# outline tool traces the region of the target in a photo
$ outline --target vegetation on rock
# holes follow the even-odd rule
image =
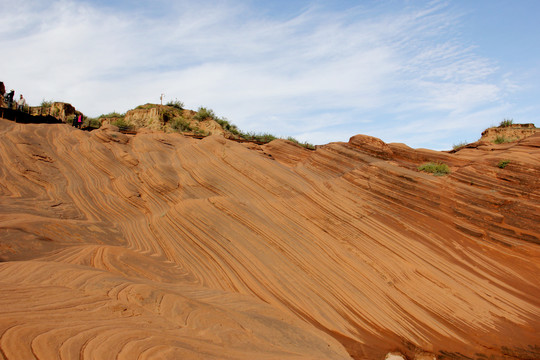
[[[113,111],[113,112],[107,114],[103,114],[98,117],[99,119],[104,118],[125,118],[125,113],[121,114],[116,112],[117,111]]]
[[[297,138],[292,137],[288,137],[287,140],[292,142],[307,149],[314,150],[315,150],[315,146],[313,144],[306,142],[301,142],[296,139]]]
[[[40,106],[45,109],[50,108],[52,107],[53,101],[51,100],[47,101],[44,99],[43,99]]]
[[[169,124],[171,128],[173,130],[181,132],[192,131],[194,130],[189,123],[181,116],[174,118]]]
[[[216,116],[212,109],[208,109],[204,107],[199,107],[198,111],[197,112],[194,116],[194,119],[198,121],[203,121],[209,119],[215,120]]]
[[[466,141],[462,141],[457,144],[453,144],[453,150],[458,150],[464,147],[468,144]]]
[[[502,169],[504,169],[510,162],[510,160],[503,160],[499,161],[499,162],[497,166]]]
[[[128,131],[133,129],[133,126],[125,121],[125,118],[121,117],[123,118],[119,118],[111,122],[111,124],[116,126],[118,127],[120,131]]]
[[[498,126],[502,128],[511,126],[513,123],[513,119],[506,119],[506,118],[499,124],[500,125]]]
[[[167,106],[173,107],[179,110],[183,110],[184,108],[184,103],[180,101],[177,99],[173,100],[175,101],[170,101],[166,103],[166,107]]]
[[[418,168],[419,171],[423,171],[429,173],[431,173],[437,176],[440,176],[449,174],[450,172],[449,166],[443,163],[438,163],[430,162],[420,165]]]
[[[504,135],[498,135],[493,142],[496,144],[499,144],[506,143],[514,141],[513,139],[505,137]]]

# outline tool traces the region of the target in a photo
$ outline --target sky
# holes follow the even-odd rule
[[[44,100],[68,102],[89,117],[112,112],[125,112],[142,104],[160,102],[160,95],[164,93],[164,102],[179,100],[189,109],[208,108],[245,131],[272,134],[317,144],[344,141],[357,134],[375,136],[386,142],[404,143],[414,148],[446,150],[458,143],[478,141],[483,130],[506,119],[540,125],[540,0],[465,0],[447,1],[347,0],[325,1],[289,0],[259,1],[253,0],[221,1],[32,0],[0,1],[0,79],[8,89],[15,89],[17,99],[22,92],[30,105],[37,106]]]

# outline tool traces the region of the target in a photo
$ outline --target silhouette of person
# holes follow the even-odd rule
[[[4,107],[4,101],[6,93],[5,86],[3,82],[0,82],[0,106]]]
[[[12,88],[9,93],[7,93],[5,98],[8,104],[8,108],[11,109],[12,107],[14,95],[14,91]]]

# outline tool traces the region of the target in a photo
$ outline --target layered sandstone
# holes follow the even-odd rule
[[[11,359],[134,359],[382,359],[393,350],[409,356],[460,358],[535,358],[539,357],[540,291],[537,277],[540,270],[540,134],[512,143],[463,149],[453,154],[412,149],[402,144],[388,144],[368,136],[355,136],[347,143],[331,143],[311,152],[281,139],[264,146],[235,143],[217,135],[198,140],[178,134],[144,130],[133,136],[120,133],[110,126],[88,133],[65,125],[23,124],[0,121],[0,358]],[[447,163],[452,171],[449,176],[435,176],[417,171],[418,165],[428,161]],[[498,166],[501,160],[509,161],[504,168]]]
[[[160,130],[168,132],[175,131],[192,134],[194,133],[208,135],[224,135],[228,133],[215,121],[211,118],[203,119],[195,119],[196,112],[189,110],[176,108],[172,106],[150,104],[146,104],[126,112],[124,121],[135,129],[141,129]],[[106,123],[113,123],[118,119],[104,119]],[[184,124],[184,128],[179,128],[180,123]]]
[[[74,113],[78,115],[82,114],[74,108],[71,104],[63,102],[51,102],[41,106],[30,107],[29,110],[30,115],[37,116],[52,116],[64,122],[68,122]]]
[[[533,124],[510,124],[507,126],[491,127],[485,130],[482,134],[480,141],[493,142],[497,140],[498,138],[507,140],[508,142],[517,141],[535,134],[540,133],[540,129],[536,128]]]

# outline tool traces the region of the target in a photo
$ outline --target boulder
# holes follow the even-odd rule
[[[393,153],[389,146],[386,143],[379,139],[371,136],[365,135],[356,135],[351,137],[349,141],[349,145],[353,147],[366,154],[374,156],[378,158],[386,159],[390,159],[393,157]]]

